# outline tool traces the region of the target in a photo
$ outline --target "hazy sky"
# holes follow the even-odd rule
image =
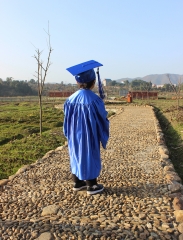
[[[47,30],[48,20],[50,25],[51,43],[53,50],[50,61],[54,64],[51,64],[46,82],[55,82],[74,83],[74,78],[69,72],[64,69],[88,60],[94,60],[98,61],[104,65],[100,70],[101,79],[108,78],[115,80],[125,77],[143,77],[149,74],[159,74],[168,73],[183,74],[183,0],[0,0],[0,77],[4,80],[8,77],[12,77],[19,80],[29,80],[34,77],[36,69],[36,60],[32,57],[35,53],[35,46],[43,51],[42,58],[46,64],[46,59],[48,50],[46,40],[47,36],[44,30]]]

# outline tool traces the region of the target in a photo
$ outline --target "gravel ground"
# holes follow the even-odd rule
[[[170,179],[167,177],[173,167],[168,157],[166,147],[163,143],[163,135],[160,130],[153,111],[151,107],[138,107],[132,106],[119,109],[116,115],[110,118],[110,139],[106,150],[101,149],[101,155],[103,167],[100,177],[98,178],[98,182],[104,184],[105,189],[102,193],[90,196],[85,191],[73,192],[72,188],[73,184],[71,178],[67,145],[59,148],[46,154],[43,158],[38,160],[35,164],[21,168],[16,175],[10,177],[9,180],[1,180],[0,205],[0,240],[10,239],[15,240],[34,239],[41,240],[64,239],[105,239],[109,240],[114,239],[182,239],[179,224],[175,219],[171,196],[169,195],[177,191],[170,191]],[[171,182],[179,184],[179,193],[181,186],[180,181],[177,176],[177,182]],[[165,167],[170,171],[165,174]],[[165,150],[160,153],[160,148]]]

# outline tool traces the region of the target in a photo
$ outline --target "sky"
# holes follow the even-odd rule
[[[36,59],[34,57],[38,48],[42,53],[41,58],[46,65],[48,53],[48,47],[47,43],[48,37],[47,32],[49,23],[50,40],[53,51],[51,54],[51,60],[52,64],[49,69],[46,82],[59,83],[75,83],[75,78],[65,69],[74,65],[90,60],[96,60],[104,65],[100,68],[100,73],[101,79],[108,78],[115,80],[128,77],[130,78],[141,77],[151,74],[162,74],[166,73],[183,74],[183,0],[69,0],[0,0],[0,77],[5,81],[7,77],[11,77],[15,80],[25,80],[36,79],[35,74],[37,67]]]

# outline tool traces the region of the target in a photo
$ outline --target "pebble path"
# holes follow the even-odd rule
[[[182,190],[181,180],[175,172],[168,155],[168,151],[164,143],[163,136],[159,124],[151,107],[142,107],[129,106],[119,109],[117,113],[110,118],[110,138],[106,150],[101,149],[101,155],[103,168],[100,176],[97,181],[103,184],[105,189],[102,193],[90,196],[85,191],[73,192],[72,188],[73,184],[71,179],[68,150],[67,145],[60,147],[55,150],[49,152],[35,163],[28,166],[25,166],[7,180],[0,180],[0,240],[53,240],[66,239],[71,240],[77,239],[81,240],[90,239],[110,240],[115,239],[127,240],[128,239],[146,239],[150,240],[167,239],[183,239],[183,229],[181,215],[181,208],[177,210],[172,201],[181,196]],[[174,212],[179,212],[178,217]]]

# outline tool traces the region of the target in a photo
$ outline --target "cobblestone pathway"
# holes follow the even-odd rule
[[[168,196],[174,192],[181,191],[180,179],[174,173],[174,187],[177,187],[176,191],[170,191],[170,186],[168,182],[168,175],[170,180],[172,165],[168,158],[166,147],[162,145],[162,133],[158,130],[157,121],[151,107],[135,107],[124,107],[114,116],[110,120],[110,139],[106,150],[101,150],[103,168],[100,176],[98,182],[105,186],[103,193],[91,196],[87,196],[87,191],[73,192],[71,177],[69,169],[69,159],[67,146],[61,147],[48,153],[34,164],[25,167],[19,170],[18,174],[10,177],[10,181],[2,187],[0,194],[0,240],[10,239],[14,240],[35,239],[40,240],[63,239],[105,239],[109,240],[114,239],[183,239],[181,233],[181,227],[174,217],[174,210],[172,204],[172,199]],[[165,168],[170,171],[165,172]]]

